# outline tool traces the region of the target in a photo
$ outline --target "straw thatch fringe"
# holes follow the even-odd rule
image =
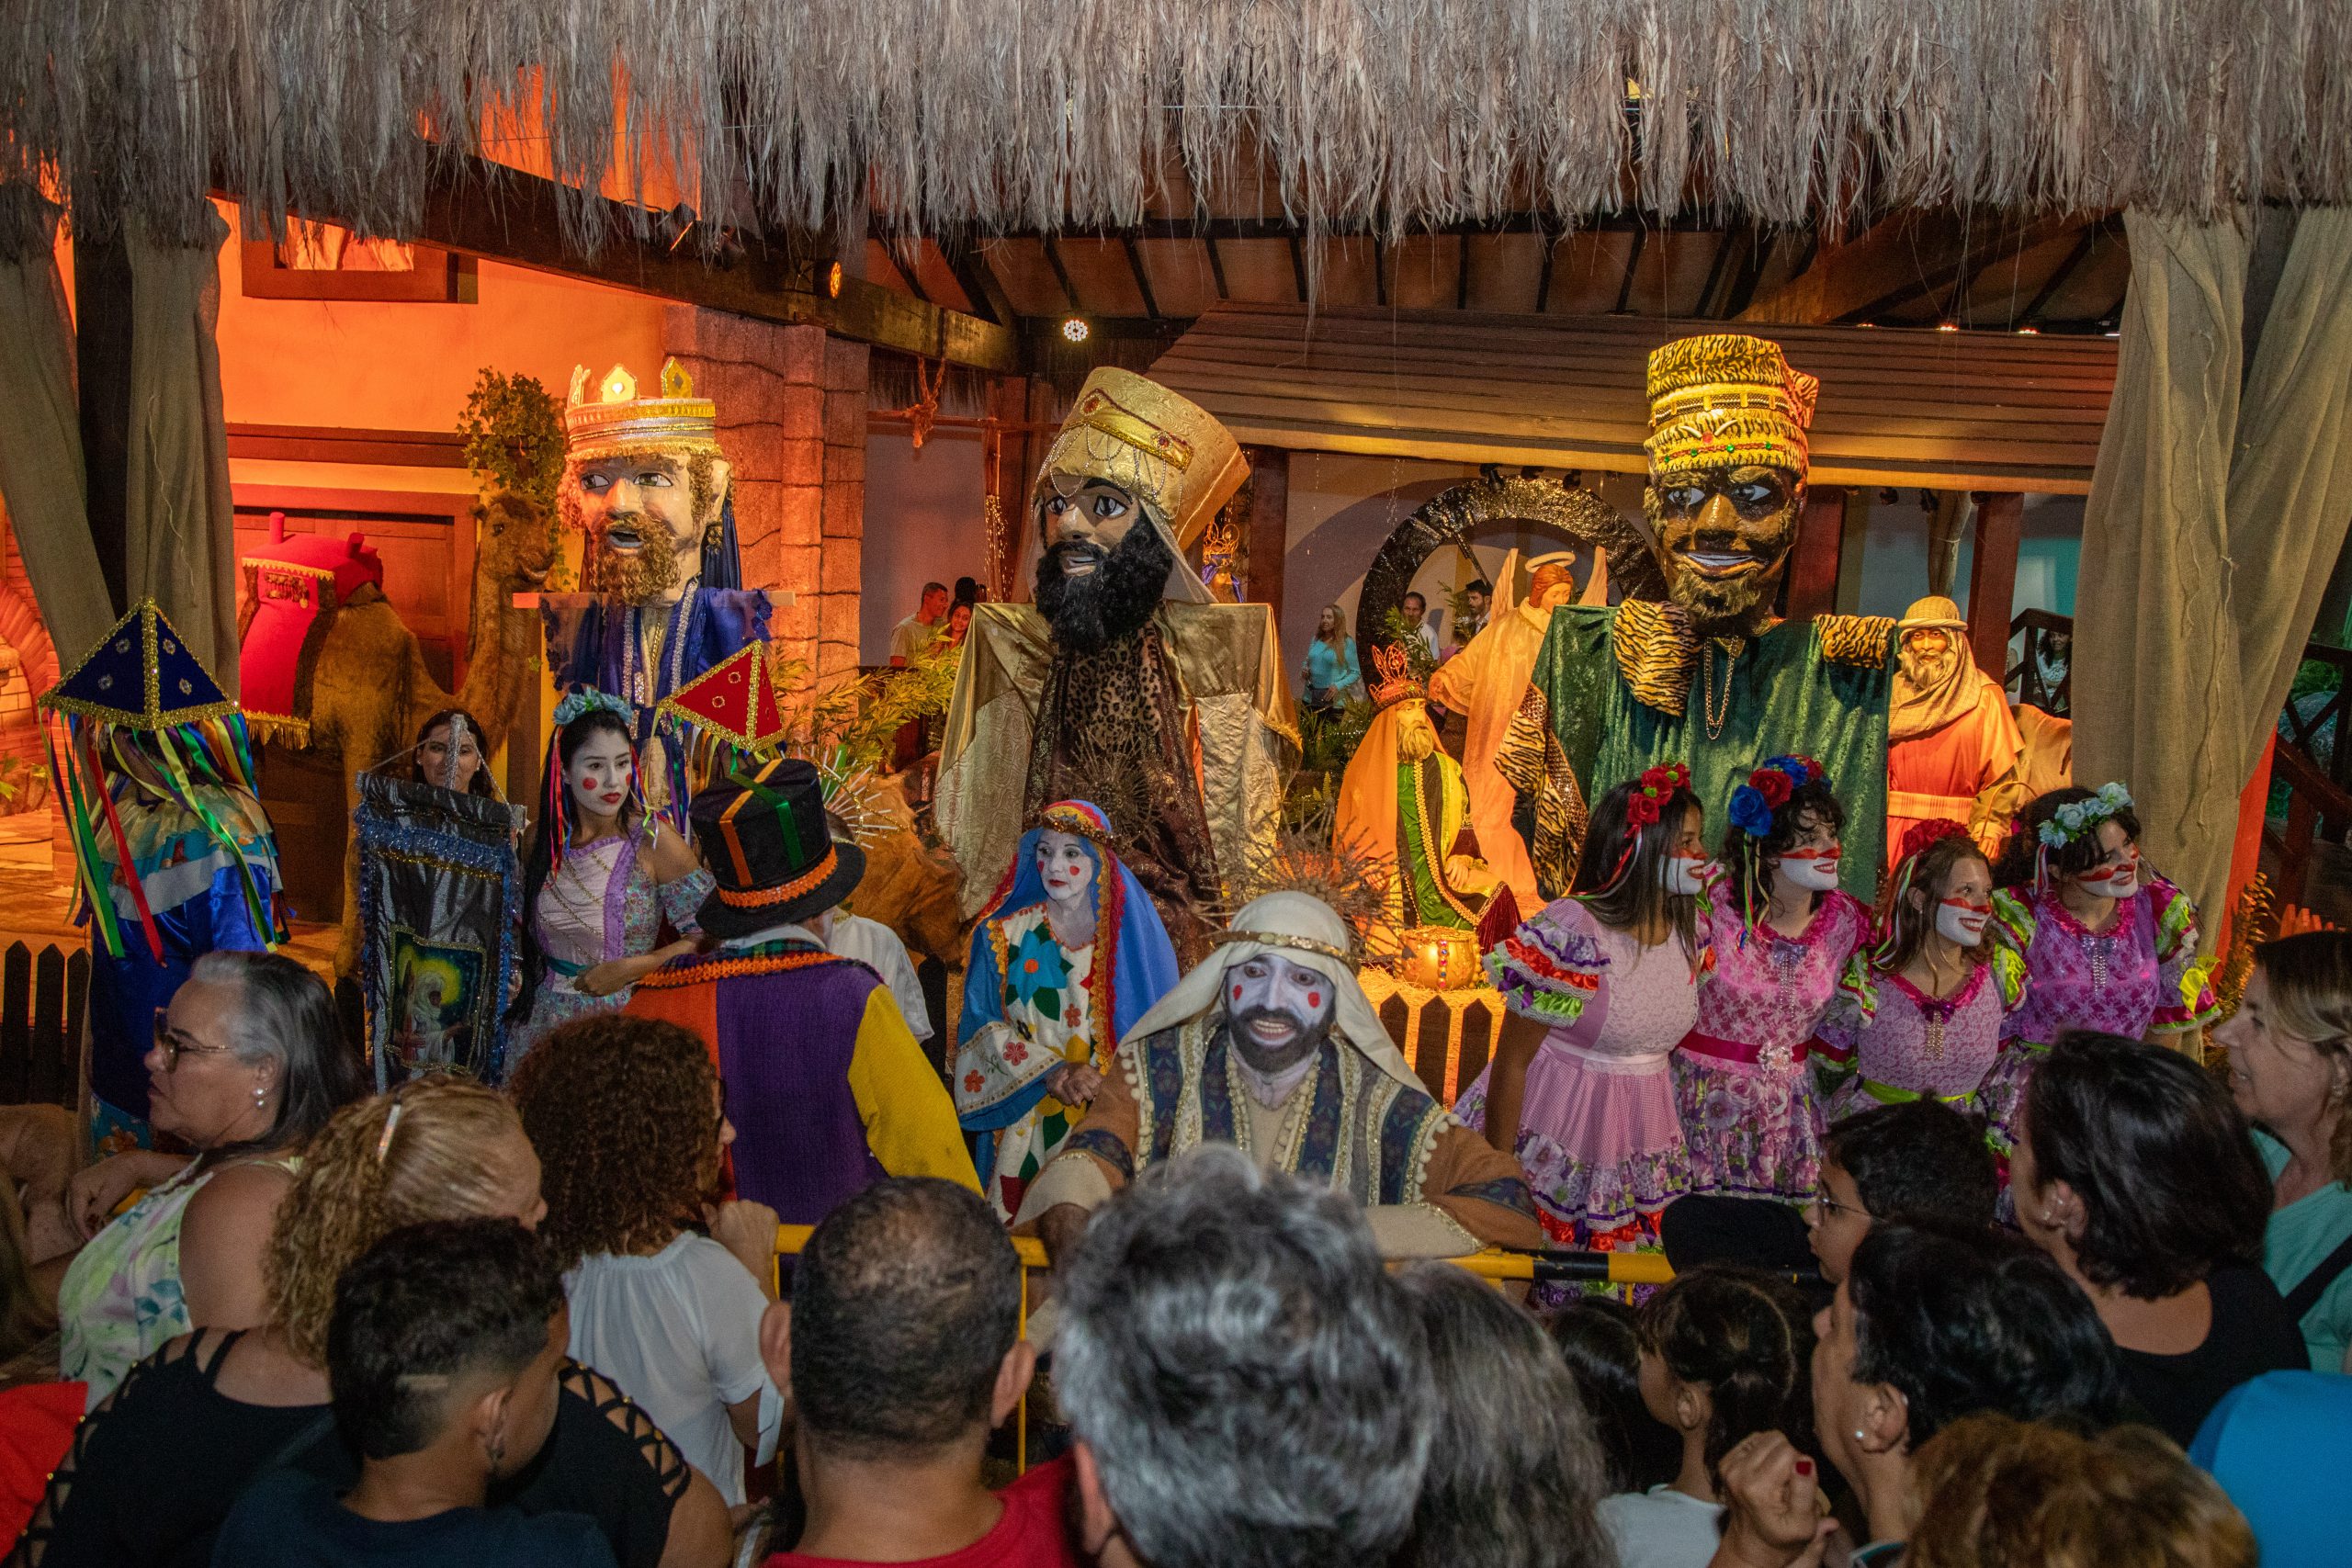
[[[656,175],[683,184],[708,234],[728,224],[814,226],[864,195],[883,222],[934,231],[1126,225],[1165,187],[1219,211],[1269,198],[1307,224],[1375,220],[1390,231],[1539,209],[1563,222],[1636,204],[1668,214],[1696,205],[1781,224],[1943,203],[2071,211],[2128,206],[2209,218],[2259,197],[2311,203],[2352,201],[2352,0],[0,0],[0,177],[50,176],[86,230],[140,211],[154,234],[197,241],[207,190],[234,190],[266,221],[291,209],[396,236],[414,231],[440,146],[489,152],[502,134],[530,138],[545,170],[578,190],[639,193]],[[574,242],[600,241],[612,211],[584,201],[569,210]]]

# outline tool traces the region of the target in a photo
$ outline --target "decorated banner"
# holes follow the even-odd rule
[[[517,962],[515,917],[522,897],[514,837],[525,818],[519,807],[381,773],[362,773],[356,810],[358,884],[363,935],[361,975],[368,1016],[368,1044],[379,1091],[426,1072],[454,1072],[496,1085],[505,1068],[504,1014]]]

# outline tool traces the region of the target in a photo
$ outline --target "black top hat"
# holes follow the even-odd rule
[[[828,833],[819,771],[801,759],[782,759],[713,779],[694,795],[688,816],[717,888],[701,906],[697,916],[702,931],[722,941],[805,919],[835,906],[854,889],[865,870],[864,852],[854,843],[835,844]]]

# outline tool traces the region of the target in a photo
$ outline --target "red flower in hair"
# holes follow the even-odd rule
[[[1901,843],[1898,860],[1907,860],[1921,853],[1941,840],[1952,837],[1969,837],[1965,825],[1948,818],[1936,818],[1915,823],[1906,831]]]
[[[1654,793],[1660,797],[1689,787],[1690,775],[1687,766],[1679,761],[1645,769],[1640,781],[1645,793]]]
[[[1646,791],[1636,791],[1629,795],[1626,804],[1626,818],[1629,827],[1641,828],[1656,824],[1661,818],[1661,804],[1659,799]]]
[[[1789,800],[1793,792],[1794,786],[1788,773],[1775,767],[1764,767],[1751,773],[1749,783],[1764,798],[1768,805],[1776,810]]]

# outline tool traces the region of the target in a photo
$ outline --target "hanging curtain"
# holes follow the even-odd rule
[[[10,367],[8,396],[0,399],[0,491],[40,613],[63,670],[70,670],[95,647],[117,619],[89,531],[76,386],[74,328],[54,250],[56,209],[20,189],[0,194],[9,203],[38,204],[38,214],[20,207],[14,216],[25,220],[17,260],[0,254],[0,364]]]
[[[2352,212],[2331,208],[2301,212],[2251,367],[2244,360],[2243,333],[2250,237],[2245,229],[2126,214],[2132,265],[2116,382],[2086,513],[2073,687],[2076,779],[2091,785],[2120,778],[2138,798],[2145,854],[2199,902],[2209,934],[2221,928],[2240,793],[2270,733],[2352,516],[2352,445],[2340,438],[2352,413]]]
[[[220,301],[219,251],[231,231],[215,209],[206,210],[208,243],[186,247],[157,244],[134,220],[126,231],[133,303],[128,497],[128,592],[132,601],[152,596],[232,698],[239,667],[232,512],[216,329]]]

